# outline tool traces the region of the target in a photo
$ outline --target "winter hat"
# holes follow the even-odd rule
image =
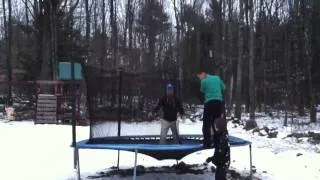
[[[173,89],[174,88],[172,84],[170,83],[169,82],[166,86],[167,89]]]

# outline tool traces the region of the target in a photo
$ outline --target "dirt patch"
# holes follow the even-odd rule
[[[190,174],[201,175],[207,173],[215,172],[215,167],[207,164],[206,163],[202,164],[185,164],[183,161],[178,164],[171,166],[151,167],[137,166],[137,176],[140,176],[146,174],[155,174],[168,173],[180,175],[183,174]],[[87,178],[92,179],[94,179],[106,177],[111,177],[117,175],[121,177],[133,176],[133,168],[127,169],[122,169],[118,170],[116,167],[112,167],[107,170],[106,171],[97,173],[97,175],[90,176]],[[232,169],[229,169],[227,175],[227,179],[232,180],[248,180],[251,178],[250,177],[243,175],[236,171]],[[261,179],[254,178],[252,179],[259,180]]]
[[[288,135],[287,137],[293,137],[297,139],[297,142],[300,142],[299,139],[304,138],[308,138],[308,141],[313,144],[320,144],[320,133],[310,132],[306,133],[293,133]]]

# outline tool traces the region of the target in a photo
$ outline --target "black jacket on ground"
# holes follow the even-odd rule
[[[184,115],[184,110],[181,102],[178,98],[174,97],[174,96],[170,98],[166,96],[163,96],[159,101],[156,107],[153,112],[156,113],[161,107],[163,111],[163,119],[164,119],[171,122],[177,120],[177,114],[179,111],[180,115]]]

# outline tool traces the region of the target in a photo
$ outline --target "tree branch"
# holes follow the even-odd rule
[[[27,4],[26,2],[25,4],[30,14],[33,18],[34,19],[35,19],[35,15],[34,12],[32,12],[30,8]],[[27,1],[30,3],[31,3],[30,0]],[[22,1],[23,1],[24,0],[22,0]]]
[[[70,12],[68,13],[73,14],[74,10],[75,10],[79,3],[79,0],[77,0],[73,6],[71,6],[70,11]]]
[[[29,11],[32,17],[35,19],[35,12],[32,12],[27,4],[28,3],[25,3],[27,7],[27,8]],[[31,0],[26,0],[31,4],[32,4]],[[35,6],[34,4],[33,7]],[[22,1],[24,0],[20,0]],[[35,9],[35,8],[34,7],[34,9]]]

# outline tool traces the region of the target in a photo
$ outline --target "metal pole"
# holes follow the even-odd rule
[[[75,91],[76,91],[75,86],[74,79],[75,81],[74,63],[73,59],[72,61],[71,66],[71,86],[72,104],[72,145],[74,149],[74,167],[75,169],[77,164],[76,155],[77,157],[76,148],[76,113],[75,115],[76,109],[75,104],[76,104],[75,100],[76,96]]]
[[[80,180],[81,180],[80,169],[80,163],[79,154],[79,150],[80,149],[76,148],[76,152],[77,164],[77,179]]]
[[[118,136],[122,135],[121,134],[121,120],[122,108],[121,103],[122,105],[122,91],[123,71],[124,70],[120,69],[119,74],[119,85],[118,89],[119,87],[118,92]]]
[[[120,170],[119,166],[120,164],[120,150],[118,150],[118,154],[117,165],[117,169]]]
[[[133,174],[134,172],[133,176],[133,180],[137,180],[136,179],[137,172],[136,174],[137,168],[137,157],[138,151],[139,150],[135,149],[135,159],[134,166],[134,170]]]
[[[249,147],[250,155],[250,179],[252,179],[253,172],[252,171],[252,148],[250,143]]]
[[[118,137],[122,136],[121,135],[121,122],[122,106],[122,87],[123,75],[123,71],[124,70],[120,69],[119,74],[119,79],[118,96]],[[118,149],[118,154],[117,167],[119,171],[120,154],[120,151]]]

